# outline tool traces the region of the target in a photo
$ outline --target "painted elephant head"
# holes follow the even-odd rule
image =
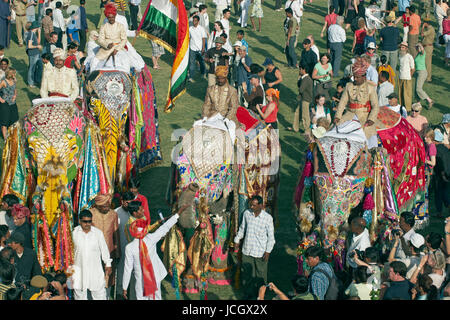
[[[124,145],[125,137],[125,124],[127,120],[127,115],[131,100],[133,85],[130,78],[126,73],[118,71],[95,71],[88,76],[86,88],[86,96],[90,111],[96,120],[99,128],[105,150],[106,160],[108,165],[109,175],[113,185],[117,176],[119,158],[118,160],[119,148]]]
[[[84,145],[84,131],[86,124],[84,116],[74,103],[60,99],[39,99],[34,101],[34,105],[24,118],[24,129],[27,140],[27,150],[32,159],[33,169],[37,179],[37,186],[35,194],[39,194],[42,198],[41,207],[45,214],[50,227],[54,222],[56,218],[54,214],[57,210],[63,196],[70,198],[70,192],[68,186],[76,176],[78,170],[82,164],[82,153]]]

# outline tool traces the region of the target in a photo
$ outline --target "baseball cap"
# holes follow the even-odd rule
[[[411,236],[410,240],[411,244],[416,248],[420,248],[421,246],[425,244],[425,240],[423,236],[417,233],[415,233]]]
[[[30,282],[30,285],[37,288],[44,288],[48,285],[48,281],[44,276],[40,275],[37,275],[33,277]]]
[[[374,42],[370,42],[367,47],[367,48],[376,49],[376,46]]]
[[[242,42],[240,41],[236,41],[233,45],[234,48],[236,46],[241,47],[242,46]]]
[[[273,65],[273,62],[271,58],[267,57],[266,57],[262,65],[265,66],[269,65]]]
[[[215,43],[219,43],[224,44],[225,42],[221,37],[217,37],[215,40]]]
[[[249,80],[254,78],[258,78],[260,77],[256,74],[250,74],[248,78]]]
[[[398,100],[398,95],[394,92],[393,92],[387,96],[388,99],[397,98]]]

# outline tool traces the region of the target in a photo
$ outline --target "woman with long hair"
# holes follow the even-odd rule
[[[332,84],[330,79],[333,77],[333,73],[332,66],[330,62],[330,55],[327,53],[322,53],[319,61],[314,67],[312,75],[312,79],[316,80],[316,94],[321,94],[325,96],[326,100],[330,100],[329,90]]]

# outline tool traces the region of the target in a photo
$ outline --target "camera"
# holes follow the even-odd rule
[[[59,296],[59,293],[57,289],[51,284],[50,283],[47,289],[48,290],[46,291],[51,293],[51,297]]]
[[[394,229],[392,232],[393,235],[396,236],[400,236],[401,234],[400,230],[398,229]]]
[[[348,254],[350,258],[354,258],[356,253],[359,260],[364,260],[365,258],[365,256],[364,251],[361,251],[356,249]]]

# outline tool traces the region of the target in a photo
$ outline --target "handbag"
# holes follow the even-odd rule
[[[332,85],[332,81],[330,80],[326,81],[321,83],[324,89],[331,89]]]

